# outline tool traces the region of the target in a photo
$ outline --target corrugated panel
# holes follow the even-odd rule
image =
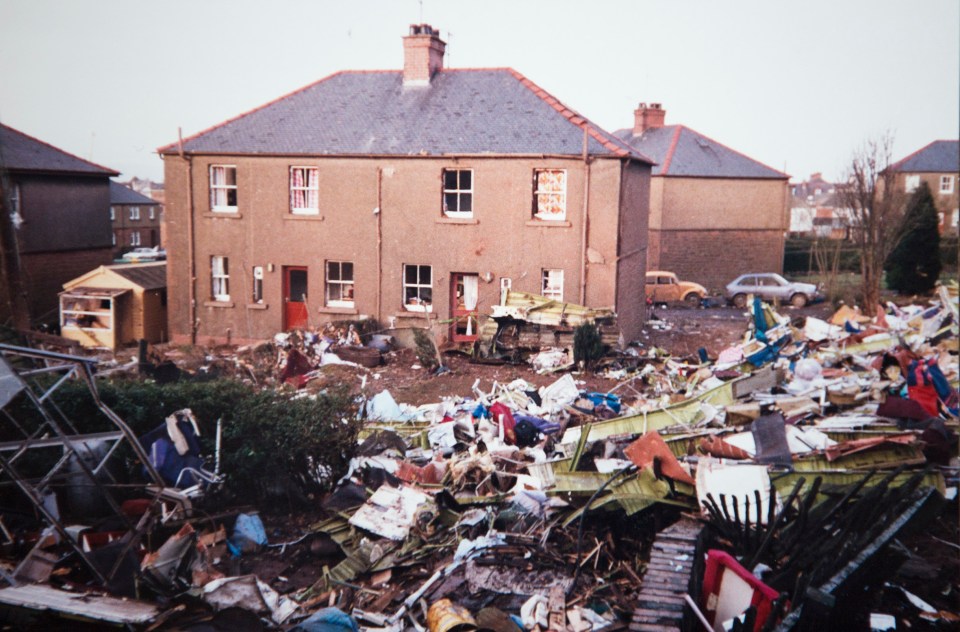
[[[824,486],[846,486],[858,483],[866,476],[867,472],[858,472],[838,470],[830,470],[795,472],[788,473],[772,477],[772,482],[781,496],[789,494],[798,479],[803,476],[806,480],[800,494],[806,493],[816,477],[822,477]],[[945,481],[942,473],[938,471],[933,471],[925,474],[922,481],[922,486],[933,487],[944,495],[946,488]],[[889,484],[893,487],[902,486],[917,473],[907,471],[895,476]],[[877,484],[887,476],[881,472],[875,474],[867,483],[867,487]]]
[[[74,593],[58,590],[47,585],[23,585],[0,590],[0,603],[37,610],[48,610],[84,618],[120,624],[146,624],[154,620],[160,613],[159,607],[152,603],[92,594]]]

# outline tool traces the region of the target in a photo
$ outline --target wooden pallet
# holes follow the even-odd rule
[[[694,520],[683,519],[658,534],[652,546],[649,563],[642,579],[641,589],[629,629],[635,632],[681,630],[686,606],[684,596],[688,594],[697,553],[697,547],[702,525]]]

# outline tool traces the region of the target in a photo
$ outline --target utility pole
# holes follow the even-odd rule
[[[0,274],[0,292],[6,301],[10,319],[17,330],[26,331],[30,330],[30,317],[20,261],[19,248],[14,215],[18,210],[10,207],[10,195],[12,187],[5,171],[0,171]]]

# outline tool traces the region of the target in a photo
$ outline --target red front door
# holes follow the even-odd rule
[[[285,267],[283,268],[284,324],[284,330],[302,329],[309,325],[309,321],[307,297],[307,267]]]
[[[478,302],[479,276],[475,274],[456,273],[451,276],[451,313],[453,321],[451,328],[451,341],[456,342],[472,342],[478,338]]]

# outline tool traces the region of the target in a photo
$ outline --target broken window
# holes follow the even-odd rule
[[[131,221],[136,221],[140,219],[140,206],[130,206],[129,209],[129,217]]]
[[[325,301],[328,307],[354,307],[354,275],[352,262],[344,261],[327,261],[326,268]]]
[[[954,177],[950,175],[945,175],[940,177],[940,183],[939,192],[942,194],[949,194],[953,193],[954,187]]]
[[[236,167],[225,165],[210,165],[210,182],[211,210],[218,212],[237,212],[237,192]]]
[[[263,266],[254,266],[252,272],[253,283],[252,288],[252,302],[255,304],[259,304],[263,303]]]
[[[534,205],[533,212],[536,219],[555,220],[564,220],[566,205],[566,171],[554,169],[536,169],[534,173]]]
[[[472,180],[472,169],[444,169],[443,174],[443,211],[445,215],[453,217],[472,217],[472,197],[473,193]]]
[[[214,301],[230,301],[229,286],[229,279],[228,258],[224,256],[211,256],[211,294]]]
[[[919,187],[920,179],[920,175],[908,175],[905,179],[905,189],[907,193],[912,193]]]
[[[432,311],[432,267],[428,265],[416,265],[404,264],[404,281],[403,285],[404,295],[404,308],[409,311]]]
[[[318,201],[318,169],[314,167],[290,167],[290,209],[293,214],[315,214],[319,212]]]
[[[542,269],[542,284],[541,293],[544,297],[559,301],[563,301],[563,285],[564,271],[561,269]]]
[[[512,279],[509,277],[501,277],[499,281],[500,285],[500,294],[501,304],[505,304],[506,295],[512,288]]]
[[[141,238],[140,231],[132,231],[130,234],[130,246],[141,246]]]
[[[108,330],[112,329],[113,315],[113,297],[105,297],[95,294],[96,290],[87,290],[81,289],[75,293],[61,294],[61,329],[87,329]],[[93,295],[86,295],[84,291],[93,293]],[[123,291],[108,291],[118,293]]]

